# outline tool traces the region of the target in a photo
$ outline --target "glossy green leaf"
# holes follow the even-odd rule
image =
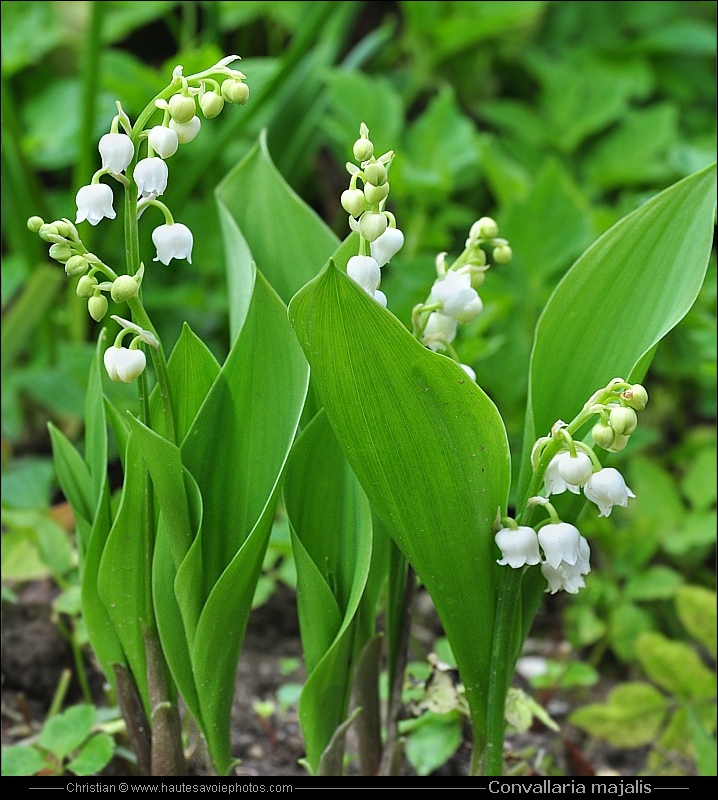
[[[715,205],[715,169],[712,165],[665,190],[614,225],[581,256],[558,285],[538,322],[531,360],[520,497],[528,484],[528,454],[537,436],[545,436],[557,419],[572,420],[592,393],[619,375],[629,380],[639,362],[689,311],[703,282],[712,243],[712,228]]]
[[[323,753],[336,730],[346,718],[353,673],[351,666],[365,642],[357,634],[356,615],[366,587],[372,552],[371,512],[366,496],[348,464],[324,413],[320,412],[303,431],[293,448],[285,477],[284,494],[297,570],[297,594],[299,621],[308,677],[299,702],[299,717],[305,741],[308,763],[316,774]]]
[[[77,705],[69,708],[65,711],[48,719],[40,733],[38,743],[61,761],[70,753],[78,748],[89,735],[94,724],[96,715],[95,708],[89,705]]]
[[[493,404],[455,363],[422,347],[393,315],[381,307],[330,262],[320,275],[297,294],[290,305],[290,317],[309,361],[325,410],[347,459],[375,510],[416,570],[434,600],[454,652],[467,691],[477,733],[483,719],[489,673],[496,584],[498,573],[492,527],[498,508],[506,509],[509,475],[509,457],[505,429]]]
[[[227,211],[247,241],[256,265],[285,303],[309,280],[315,276],[319,268],[334,251],[339,243],[338,239],[312,209],[297,196],[275,167],[267,148],[266,135],[263,131],[257,145],[227,176],[217,188],[216,197],[219,206]],[[297,236],[293,236],[288,247],[286,231],[302,232]],[[225,217],[221,216],[224,228]]]
[[[702,587],[690,585],[679,589],[676,596],[676,609],[682,623],[691,635],[702,644],[714,659],[716,658],[717,625],[716,593]]]
[[[101,732],[95,734],[84,744],[75,758],[67,764],[67,769],[77,775],[82,776],[96,775],[109,764],[114,754],[115,744],[113,739],[109,734]]]
[[[669,693],[681,699],[709,699],[716,696],[716,676],[704,663],[694,648],[684,642],[674,641],[654,632],[642,634],[637,641],[636,654],[638,659],[648,677]]]
[[[45,759],[41,753],[33,747],[21,745],[2,747],[2,776],[27,776],[35,774],[41,771],[46,765]]]

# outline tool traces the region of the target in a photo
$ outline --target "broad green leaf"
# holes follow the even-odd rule
[[[614,607],[609,615],[609,636],[612,648],[621,660],[628,662],[634,660],[636,653],[636,644],[639,636],[651,630],[654,624],[650,614],[632,603],[626,601]]]
[[[690,309],[704,280],[712,241],[712,228],[715,205],[715,166],[711,166],[673,185],[618,222],[598,239],[577,261],[556,288],[537,325],[531,361],[520,498],[528,485],[528,454],[537,436],[546,435],[557,419],[572,420],[592,393],[618,375],[630,379],[639,361]]]
[[[716,689],[716,677],[704,664],[695,650],[685,642],[673,641],[657,633],[644,633],[639,637],[636,648],[636,655],[648,677],[669,693],[683,699],[695,698],[704,699],[715,697]]]
[[[263,132],[255,148],[227,176],[217,188],[215,195],[220,209],[224,209],[235,222],[249,246],[254,262],[285,303],[289,302],[294,293],[313,277],[339,244],[338,239],[313,211],[295,194],[274,166],[267,148],[266,136]],[[302,232],[288,242],[287,231]],[[225,217],[222,213],[223,229],[226,233]],[[238,257],[227,248],[230,258]]]
[[[94,735],[84,744],[75,758],[67,764],[67,769],[77,775],[82,776],[96,775],[109,764],[114,754],[115,746],[113,738],[107,733],[99,732]]]
[[[695,737],[689,714],[689,707],[679,707],[671,716],[664,730],[652,749],[647,760],[646,773],[655,776],[695,776],[693,763],[698,755],[695,751]],[[715,731],[716,711],[715,702],[705,702],[698,706],[692,705],[693,715],[705,732]],[[715,774],[715,762],[713,762],[713,771]]]
[[[492,527],[498,508],[506,508],[509,474],[509,456],[504,426],[494,406],[478,386],[469,380],[457,364],[422,347],[393,315],[381,307],[330,262],[320,275],[295,296],[288,311],[308,359],[326,412],[347,459],[375,510],[415,569],[434,600],[466,686],[476,729],[484,714],[489,673],[496,584],[498,573]]]
[[[116,632],[148,715],[150,711],[143,632],[145,626],[154,627],[151,594],[151,567],[155,533],[155,521],[146,519],[147,494],[151,491],[149,476],[139,443],[139,437],[133,432],[130,436],[125,461],[124,482],[117,515],[108,534],[96,572],[97,590]]]
[[[87,705],[77,705],[69,708],[65,711],[52,717],[46,721],[39,735],[38,743],[61,761],[70,753],[78,748],[89,735],[95,722],[95,710],[93,706]]]
[[[420,724],[416,725],[407,735],[405,752],[408,760],[416,770],[418,775],[426,776],[448,761],[461,744],[463,740],[462,723],[461,716],[456,712],[445,714],[436,714],[428,711],[421,719]]]
[[[715,660],[716,655],[717,627],[716,593],[704,588],[694,585],[681,587],[676,594],[676,607],[680,620],[690,634],[704,646]]]
[[[674,596],[683,582],[682,576],[674,570],[668,567],[660,565],[652,565],[630,577],[625,588],[626,596],[630,599],[636,601],[644,601],[668,599]]]
[[[197,482],[203,502],[202,527],[177,573],[174,590],[186,627],[196,626],[190,652],[197,690],[201,721],[216,768],[224,774],[232,761],[229,746],[230,714],[237,660],[271,528],[280,478],[300,419],[308,383],[307,364],[287,320],[286,308],[261,274],[257,272],[251,303],[243,326],[181,446],[182,462]]]
[[[41,771],[46,765],[45,759],[38,750],[33,747],[21,745],[2,747],[2,776],[27,776],[35,774]]]
[[[711,735],[702,724],[698,716],[691,708],[686,709],[691,738],[695,754],[698,771],[699,776],[716,776],[716,739],[715,735]]]
[[[304,430],[294,445],[285,476],[284,495],[297,568],[297,593],[299,620],[308,676],[299,704],[299,716],[307,751],[307,760],[315,773],[335,730],[344,722],[347,711],[353,671],[349,666],[365,643],[356,630],[355,616],[365,590],[372,554],[371,512],[365,495],[344,456],[324,412],[320,412]]]
[[[570,714],[569,721],[591,735],[604,739],[617,747],[638,747],[655,741],[662,727],[669,709],[669,703],[659,691],[650,685],[642,683],[623,683],[611,692],[606,703],[586,705]]]

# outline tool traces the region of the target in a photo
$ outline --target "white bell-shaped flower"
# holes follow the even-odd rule
[[[98,148],[102,161],[102,168],[107,170],[112,174],[117,175],[123,173],[130,163],[134,155],[134,147],[132,141],[128,135],[123,133],[109,133],[102,136],[98,144]]]
[[[456,336],[457,330],[457,323],[455,319],[438,312],[432,312],[429,317],[423,332],[421,341],[423,345],[436,352],[436,351],[445,349],[447,345],[451,343]]]
[[[153,243],[157,249],[157,255],[154,261],[160,261],[167,266],[172,259],[186,259],[191,264],[191,258],[193,243],[193,236],[189,228],[181,223],[161,225],[153,231],[152,236]]]
[[[565,457],[571,457],[567,450],[553,457],[546,470],[544,478],[544,488],[547,496],[564,493],[567,489],[575,494],[580,494],[580,486],[567,482],[561,474],[559,467]]]
[[[107,184],[98,183],[81,187],[77,193],[76,198],[77,209],[76,224],[87,220],[91,225],[95,226],[104,218],[114,219],[117,215],[113,208],[113,194],[111,189]]]
[[[571,566],[575,565],[579,557],[579,549],[581,536],[577,528],[569,523],[563,522],[550,522],[541,528],[538,533],[538,539],[547,562],[555,569],[563,562]]]
[[[380,267],[374,257],[358,255],[350,258],[347,264],[347,274],[367,292],[372,295],[377,289],[379,285],[381,277]]]
[[[477,308],[476,301],[479,295],[471,286],[471,275],[450,270],[443,279],[436,281],[431,290],[429,303],[442,303],[441,313],[455,319],[462,315],[462,322],[471,321],[465,317],[473,318],[482,308]]]
[[[577,451],[574,457],[570,452],[559,453],[556,457],[558,473],[568,486],[583,486],[593,473],[593,464],[589,456],[585,452]]]
[[[599,507],[601,517],[608,517],[611,513],[613,506],[627,507],[629,498],[635,498],[635,494],[627,486],[619,471],[609,467],[592,474],[584,486],[585,496]]]
[[[163,159],[167,159],[176,153],[179,145],[178,133],[172,128],[160,125],[154,127],[149,131],[148,138],[149,144],[154,151],[158,155]]]
[[[519,525],[517,529],[503,528],[495,535],[495,541],[502,553],[502,559],[496,561],[500,565],[508,565],[515,569],[528,565],[534,565],[540,562],[539,544],[536,532],[533,528]]]
[[[381,268],[386,265],[395,254],[402,248],[404,241],[404,234],[397,228],[388,227],[376,240],[370,243],[371,254]]]
[[[381,290],[377,289],[372,295],[372,296],[382,307],[387,308],[387,298],[385,294]]]
[[[464,372],[469,376],[472,381],[476,382],[476,374],[472,367],[466,364],[461,363],[459,365]]]
[[[105,350],[103,358],[105,367],[111,380],[115,382],[129,383],[136,379],[144,370],[146,366],[146,358],[144,352],[139,349],[124,348],[113,345]]]
[[[161,196],[164,192],[167,186],[168,178],[168,168],[164,161],[158,157],[153,157],[140,160],[135,167],[133,176],[138,188],[138,198],[155,198]]]
[[[201,128],[201,121],[199,117],[195,115],[187,123],[180,123],[171,118],[169,124],[170,128],[176,132],[180,144],[186,144],[194,140]]]
[[[552,594],[562,590],[572,594],[577,594],[581,588],[585,588],[585,583],[582,574],[576,565],[571,566],[564,562],[557,567],[552,567],[548,562],[541,564],[541,571],[548,583],[546,591]]]

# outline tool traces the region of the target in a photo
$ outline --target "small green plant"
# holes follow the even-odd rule
[[[675,640],[654,632],[645,632],[638,637],[635,650],[637,662],[650,682],[636,681],[622,683],[611,692],[606,702],[587,705],[570,714],[570,722],[593,736],[603,739],[617,747],[632,748],[650,746],[644,775],[715,775],[716,751],[715,737],[716,691],[716,677],[702,656],[716,660],[716,594],[697,586],[686,586],[677,591],[675,603],[677,614],[692,642]]]
[[[116,728],[110,719],[103,720],[101,712],[93,706],[84,704],[70,707],[64,711],[47,718],[36,740],[30,744],[13,745],[2,749],[2,776],[50,775],[58,776],[70,773],[80,776],[95,775],[109,764],[116,752],[115,740],[108,731]]]

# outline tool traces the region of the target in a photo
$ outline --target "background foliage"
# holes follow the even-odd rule
[[[181,62],[189,73],[237,52],[253,94],[242,112],[203,122],[204,134],[172,159],[172,207],[177,220],[190,223],[195,237],[194,266],[149,268],[144,296],[168,351],[187,321],[221,361],[229,350],[233,326],[214,188],[266,133],[266,147],[283,178],[317,211],[338,238],[346,236],[346,217],[337,200],[347,181],[343,165],[363,120],[378,151],[397,151],[391,174],[392,206],[407,242],[386,272],[382,287],[395,314],[407,324],[412,306],[425,298],[437,251],[459,252],[472,221],[487,213],[495,218],[514,249],[512,264],[491,271],[481,293],[486,311],[462,333],[457,350],[506,419],[511,449],[519,457],[532,331],[550,293],[575,258],[615,221],[670,184],[715,160],[715,2],[530,2],[2,2],[2,314],[2,493],[4,578],[18,582],[49,574],[70,592],[73,587],[72,552],[51,508],[58,499],[46,423],[50,421],[72,439],[81,441],[86,377],[98,333],[59,267],[48,263],[40,243],[24,227],[27,216],[70,217],[76,191],[98,166],[96,144],[115,112],[115,98],[133,118]],[[644,672],[637,643],[659,635],[691,648],[698,635],[686,622],[685,598],[697,589],[715,590],[716,473],[715,394],[715,260],[692,312],[664,340],[645,380],[651,400],[628,450],[616,461],[638,498],[621,518],[584,521],[601,563],[564,613],[561,601],[550,600],[547,610],[560,614],[565,634],[587,662],[622,677],[627,667]],[[120,225],[91,230],[91,238],[108,264],[123,261]],[[267,566],[291,583],[285,539],[277,535]],[[251,224],[252,196],[245,197],[245,225]],[[608,738],[607,730],[589,719],[587,729]],[[267,242],[266,248],[290,247],[292,242]],[[663,691],[676,691],[669,683],[654,680]],[[602,301],[610,308],[611,286]],[[142,250],[151,252],[148,232]]]

